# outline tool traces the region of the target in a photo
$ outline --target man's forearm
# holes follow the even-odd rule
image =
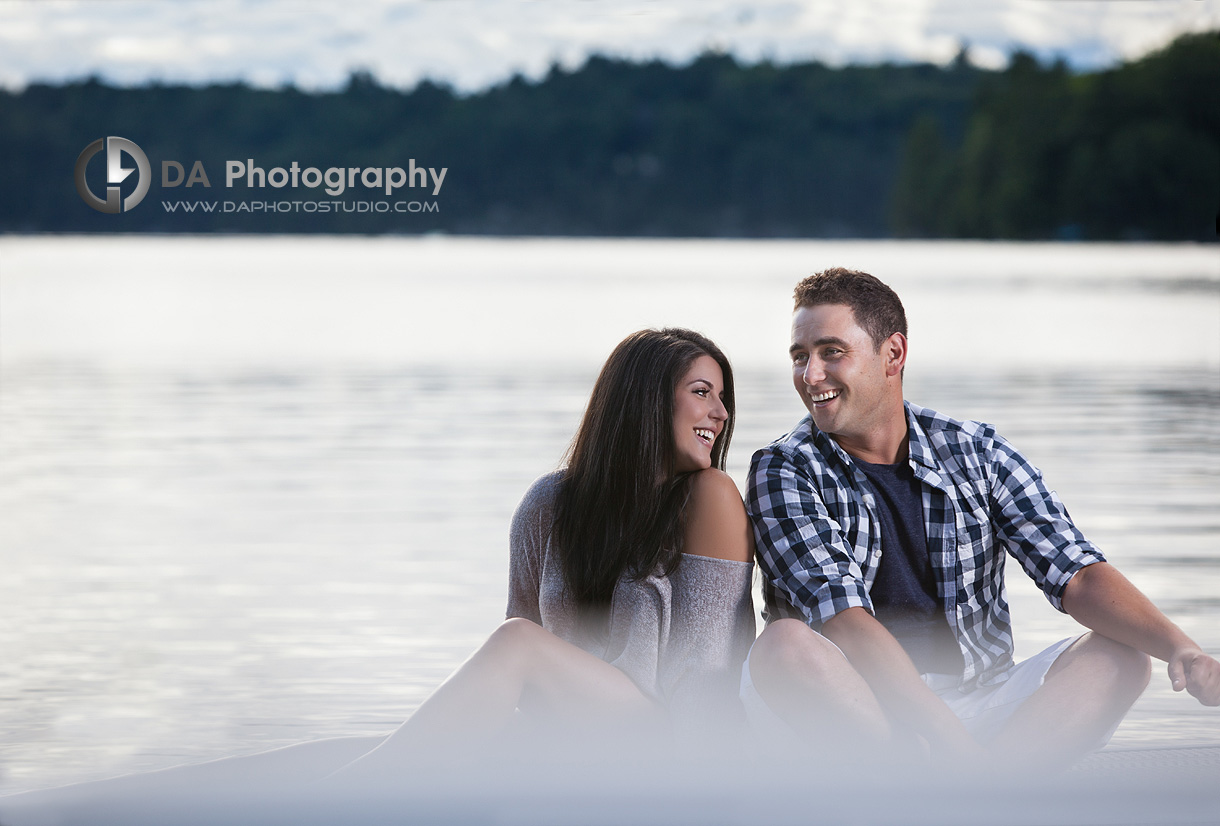
[[[1185,646],[1197,646],[1115,567],[1105,562],[1098,562],[1082,568],[1069,581],[1063,593],[1062,604],[1067,613],[1083,625],[1109,638],[1167,662],[1175,651]]]
[[[934,753],[961,757],[976,750],[977,746],[956,716],[926,685],[908,655],[895,638],[866,609],[855,607],[841,612],[823,624],[822,633],[842,650],[855,670],[864,678],[882,706],[891,718],[926,739]]]
[[[1063,608],[1077,621],[1100,634],[1167,662],[1169,676],[1175,691],[1186,690],[1203,704],[1211,706],[1220,705],[1220,662],[1207,654],[1114,567],[1104,562],[1098,562],[1079,570],[1067,584],[1062,599]]]

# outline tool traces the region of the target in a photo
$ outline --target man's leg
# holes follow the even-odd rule
[[[1098,747],[1123,717],[1146,687],[1150,678],[1150,660],[1146,654],[1090,631],[1082,636],[1054,661],[1041,686],[1013,714],[988,747],[1014,765],[1047,768],[1048,760],[1064,767]]]
[[[769,624],[753,645],[749,657],[749,672],[755,688],[770,709],[800,736],[808,741],[839,745],[849,743],[867,749],[891,740],[891,727],[873,692],[834,644],[799,620],[783,619]]]

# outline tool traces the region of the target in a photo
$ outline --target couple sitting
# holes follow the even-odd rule
[[[1104,744],[1149,681],[1149,654],[1166,662],[1174,690],[1186,689],[1206,705],[1220,705],[1220,667],[1130,584],[1079,531],[1038,471],[987,424],[955,421],[903,401],[902,377],[907,355],[906,318],[897,294],[869,274],[833,268],[798,284],[790,350],[795,388],[810,413],[790,434],[754,454],[745,506],[723,468],[733,425],[734,391],[730,363],[711,341],[686,330],[642,331],[621,342],[602,370],[565,468],[537,481],[519,507],[512,526],[509,620],[384,743],[339,774],[395,773],[423,743],[456,745],[523,716],[570,722],[595,716],[627,723],[665,714],[673,725],[698,728],[744,707],[753,733],[770,743],[795,737],[962,764],[985,755],[1018,765],[1062,765]],[[1016,665],[1003,579],[1004,553],[1011,553],[1054,605],[1091,630]],[[749,581],[756,541],[768,624],[756,641]]]
[[[637,332],[618,345],[600,373],[565,468],[537,481],[517,509],[512,528],[508,620],[397,729],[374,747],[309,764],[312,775],[335,783],[396,783],[475,752],[497,733],[546,730],[570,746],[607,733],[650,735],[662,754],[671,729],[688,743],[705,734],[745,733],[774,754],[802,754],[814,743],[832,743],[836,758],[885,754],[954,765],[1060,766],[1105,743],[1149,680],[1149,654],[1166,662],[1174,690],[1187,690],[1205,705],[1220,705],[1220,665],[1170,622],[1079,532],[1038,471],[987,424],[955,421],[904,401],[901,381],[908,352],[904,309],[895,293],[871,275],[834,268],[798,284],[790,350],[794,386],[810,413],[789,434],[754,454],[745,506],[724,469],[735,409],[732,371],[722,351],[698,333],[676,329]],[[1003,578],[1004,553],[1011,553],[1055,605],[1091,630],[1016,665]],[[763,575],[767,627],[756,640],[750,581],[756,556]],[[232,761],[225,779],[271,764],[270,755]],[[306,753],[293,746],[277,759]]]

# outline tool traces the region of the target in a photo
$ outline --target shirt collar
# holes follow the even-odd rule
[[[920,478],[926,478],[929,472],[934,476],[933,483],[938,485],[940,466],[927,433],[917,419],[916,410],[910,402],[904,400],[904,410],[908,424],[908,462]],[[856,468],[852,458],[836,441],[818,429],[813,422],[811,415],[807,414],[799,426],[806,431],[815,449],[828,459],[835,458],[846,467]]]
[[[930,470],[937,470],[939,466],[929,439],[923,428],[918,421],[912,405],[904,400],[904,407],[908,423],[908,442],[909,460],[913,468],[917,466],[922,466]]]
[[[808,437],[815,450],[828,460],[836,460],[846,468],[854,468],[850,455],[845,452],[837,442],[828,435],[817,428],[813,421],[811,414],[807,414],[802,421],[800,426],[808,432]]]
[[[908,421],[908,460],[913,471],[920,480],[940,490],[948,490],[946,478],[941,472],[941,466],[928,436],[918,419],[917,414],[922,408],[915,407],[909,402],[903,401]]]

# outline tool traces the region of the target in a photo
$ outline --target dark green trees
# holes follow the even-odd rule
[[[982,82],[963,141],[948,152],[933,122],[918,120],[908,136],[903,169],[894,186],[894,231],[905,235],[990,238],[1213,239],[1220,204],[1220,37],[1213,33],[1183,37],[1164,50],[1107,72],[1075,76],[1062,65],[1040,66],[1029,54],[1015,54],[1008,69]]]
[[[518,78],[469,96],[426,81],[408,91],[384,87],[368,72],[355,72],[341,91],[257,90],[243,85],[112,87],[95,79],[0,93],[0,151],[5,159],[0,231],[447,232],[540,235],[1212,239],[1220,194],[1220,38],[1214,33],[1184,37],[1160,52],[1105,72],[1081,75],[1018,52],[1003,72],[983,71],[960,59],[948,66],[743,65],[723,54],[707,53],[684,67],[592,57],[578,70],[555,68],[537,83]],[[340,212],[245,214],[168,212],[160,201],[179,198],[254,199],[329,198],[318,191],[224,189],[225,161],[251,159],[261,166],[406,166],[408,160],[449,171],[435,211],[408,215]],[[145,148],[158,178],[144,204],[120,216],[96,214],[76,196],[70,171],[83,146],[103,135],[125,136]],[[212,188],[160,187],[160,161],[202,162],[212,177]],[[339,199],[377,198],[376,191],[352,189]],[[424,200],[422,187],[396,196]]]

